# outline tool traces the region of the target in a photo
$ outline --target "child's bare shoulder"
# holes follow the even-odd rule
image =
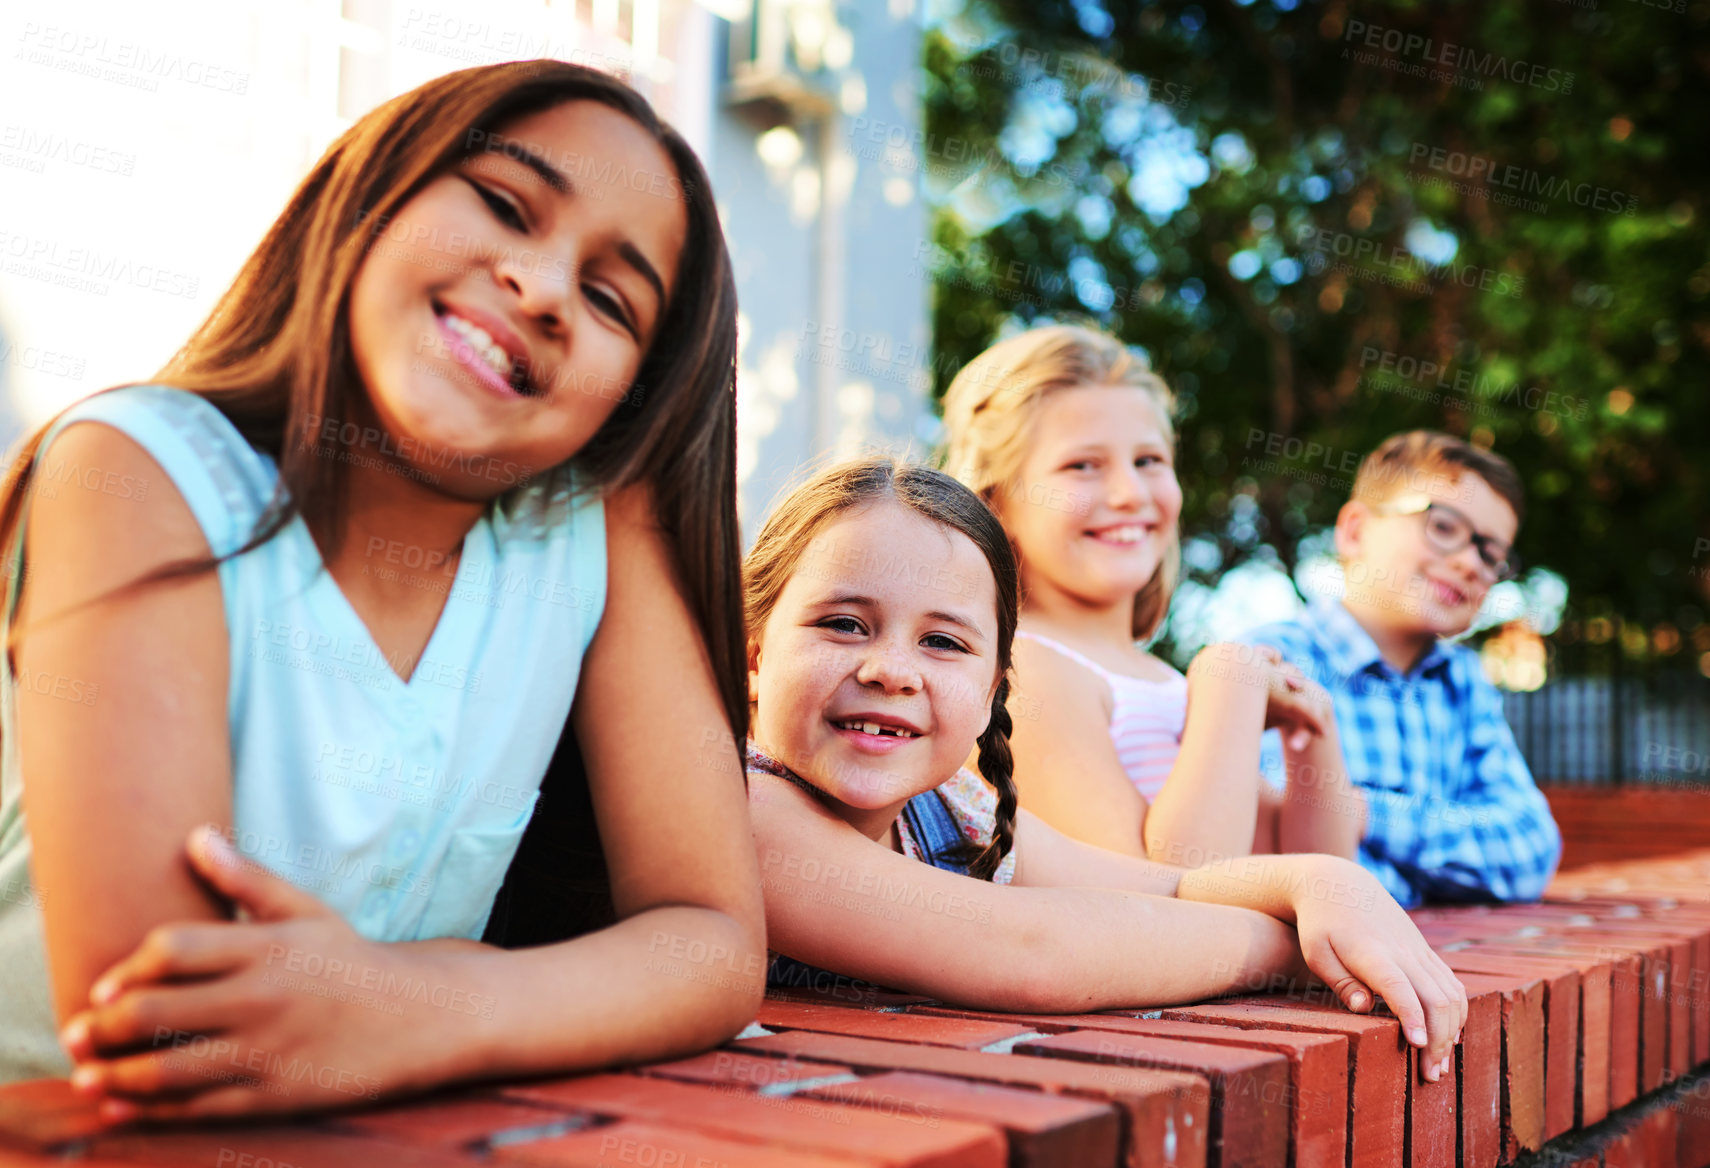
[[[91,418],[68,424],[41,454],[26,501],[26,581],[54,599],[56,607],[74,605],[179,560],[208,557],[210,545],[187,502],[158,463],[136,439],[113,426]]]
[[[1097,642],[1038,629],[1036,636],[1019,636],[1015,643],[1015,656],[1025,669],[1038,661],[1038,674],[1064,684],[1075,684],[1071,679],[1080,678],[1087,693],[1108,692],[1108,685],[1082,662],[1073,659],[1071,653],[1112,674],[1162,684],[1174,682],[1182,676],[1174,668],[1138,646],[1130,643]]]
[[[1013,652],[1016,669],[1015,691],[1040,699],[1050,698],[1073,704],[1099,702],[1108,707],[1112,699],[1109,686],[1098,674],[1058,650],[1030,637],[1016,637]]]
[[[1135,670],[1129,674],[1142,680],[1164,684],[1173,684],[1179,681],[1185,682],[1185,676],[1172,665],[1151,653],[1136,647],[1133,652],[1136,665]]]

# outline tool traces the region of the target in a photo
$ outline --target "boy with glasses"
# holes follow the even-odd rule
[[[1296,619],[1255,629],[1243,639],[1277,648],[1288,661],[1331,691],[1349,779],[1366,797],[1366,819],[1358,857],[1406,907],[1427,900],[1530,900],[1539,897],[1555,871],[1562,850],[1559,832],[1505,721],[1501,700],[1472,649],[1443,641],[1468,630],[1491,586],[1518,574],[1512,546],[1523,512],[1522,485],[1509,461],[1447,434],[1415,430],[1388,438],[1360,464],[1350,501],[1339,512],[1334,539],[1346,582],[1342,600],[1318,599]],[[1288,797],[1307,797],[1314,784],[1290,782]]]

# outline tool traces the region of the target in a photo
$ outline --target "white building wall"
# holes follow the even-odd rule
[[[735,261],[744,323],[739,384],[739,471],[744,529],[751,538],[769,503],[813,460],[845,457],[873,447],[925,451],[919,435],[932,433],[927,377],[928,283],[913,258],[928,229],[918,178],[920,27],[909,6],[862,0],[822,11],[825,34],[819,69],[803,79],[824,101],[791,111],[787,120],[767,131],[768,109],[729,104],[742,87],[726,83],[727,107],[717,130],[713,175]]]

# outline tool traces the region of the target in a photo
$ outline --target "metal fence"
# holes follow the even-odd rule
[[[1710,790],[1710,680],[1693,669],[1675,668],[1557,677],[1536,691],[1503,695],[1507,716],[1520,748],[1539,784],[1594,787],[1615,786]]]

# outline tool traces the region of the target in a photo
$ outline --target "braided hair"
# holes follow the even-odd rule
[[[1013,724],[1006,705],[1019,604],[1019,573],[1013,547],[999,519],[979,496],[942,470],[889,457],[871,457],[823,469],[790,493],[769,516],[744,562],[744,618],[751,638],[764,628],[785,586],[820,531],[843,512],[885,497],[922,516],[968,537],[984,555],[995,579],[998,626],[997,677],[989,723],[978,739],[978,768],[998,796],[992,842],[982,849],[969,842],[951,853],[974,877],[989,881],[1012,848],[1018,800],[1009,740]]]
[[[1018,794],[1013,777],[1013,758],[1009,742],[1013,722],[1005,704],[1009,689],[1009,678],[1001,678],[993,699],[990,723],[978,739],[978,768],[983,778],[995,788],[998,798],[992,842],[974,857],[969,866],[970,876],[990,881],[1005,857],[1012,849]]]

